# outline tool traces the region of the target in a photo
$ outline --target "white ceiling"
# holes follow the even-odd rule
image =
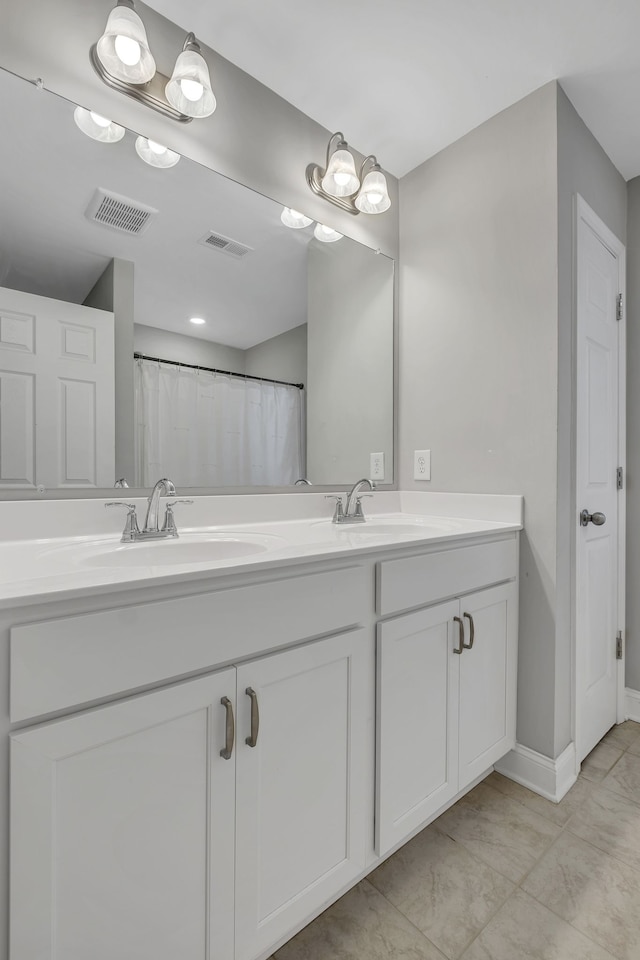
[[[114,256],[135,262],[135,322],[245,349],[307,321],[307,244],[312,241],[312,228],[291,231],[280,223],[281,205],[184,157],[173,169],[156,170],[139,159],[134,149],[135,135],[128,131],[119,143],[103,144],[83,135],[73,122],[73,104],[0,69],[0,126],[6,148],[0,152],[0,285],[71,302],[82,302]],[[145,234],[134,237],[99,225],[85,217],[85,211],[98,186],[159,210]],[[240,261],[197,242],[210,230],[254,248]],[[206,318],[206,325],[197,327],[188,322],[191,315]]]
[[[637,117],[640,98],[640,0],[324,0],[316,4],[298,0],[234,0],[225,3],[200,0],[145,0],[151,6],[177,24],[194,31],[208,45],[330,130],[342,130],[354,147],[364,153],[375,152],[384,168],[400,177],[490,117],[556,77],[577,110],[626,180],[640,174],[640,124]]]

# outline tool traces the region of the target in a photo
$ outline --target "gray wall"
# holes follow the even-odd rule
[[[627,287],[627,543],[626,645],[626,686],[640,692],[640,522],[640,415],[640,379],[637,375],[640,365],[640,176],[628,182]]]
[[[246,373],[255,376],[265,377],[293,383],[302,383],[306,385],[307,379],[307,324],[304,323],[282,334],[264,341],[245,351]]]
[[[331,133],[236,66],[203,45],[218,105],[212,117],[187,124],[177,123],[109,89],[98,78],[89,62],[89,48],[101,35],[114,0],[24,0],[0,4],[0,66],[29,79],[42,77],[46,88],[108,117],[278,201],[299,210],[391,256],[397,256],[398,232],[397,180],[388,178],[392,209],[382,216],[351,216],[312,194],[306,183],[305,172],[308,162],[323,163]],[[190,24],[175,25],[138,0],[135,8],[142,17],[159,70],[169,75]],[[376,143],[354,144],[366,153],[376,152]],[[175,4],[177,18],[181,17],[179,4]]]
[[[574,256],[575,198],[578,193],[622,242],[626,242],[627,190],[625,181],[576,112],[559,85],[557,91],[558,161],[558,350],[560,375],[558,385],[558,501],[557,506],[556,659],[555,730],[554,757],[572,740],[571,700],[567,693],[571,688],[573,612],[575,585],[571,574],[574,555],[577,512],[575,462],[575,395],[574,346],[576,341]]]
[[[521,588],[518,709],[518,741],[551,757],[554,745],[557,413],[557,179],[556,85],[552,82],[490,120],[403,178],[400,184],[400,488],[411,489],[525,494],[525,529],[521,544]],[[413,482],[413,449],[432,450],[432,482]]]
[[[308,277],[307,476],[314,483],[333,483],[339,463],[339,475],[352,480],[370,475],[370,453],[384,452],[385,457],[385,483],[392,483],[393,421],[393,333],[392,314],[393,292],[393,262],[345,239],[329,244],[314,240],[309,244]]]
[[[115,466],[116,478],[129,478],[131,483],[135,473],[134,425],[132,413],[134,406],[134,389],[132,357],[133,348],[134,292],[134,266],[132,262],[116,258],[112,260],[84,301],[87,306],[113,311],[115,324],[115,420],[116,426],[115,453]]]
[[[245,373],[245,357],[246,351],[203,339],[175,333],[150,326],[136,323],[134,327],[133,340],[133,348],[129,356],[130,366],[133,350],[153,357],[185,363],[212,367],[239,373]]]

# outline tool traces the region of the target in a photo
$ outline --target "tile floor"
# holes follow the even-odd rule
[[[276,953],[275,960],[534,960],[640,960],[640,725],[629,721],[611,730],[584,762],[580,778],[560,804],[553,804],[498,774],[492,774]]]

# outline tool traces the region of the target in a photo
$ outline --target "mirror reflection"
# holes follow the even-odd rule
[[[132,133],[107,127],[108,119],[74,109],[74,105],[1,70],[0,97],[5,146],[0,161],[0,490],[68,487],[77,490],[111,487],[122,477],[132,486],[149,486],[165,474],[181,487],[284,486],[304,479],[315,484],[339,483],[370,475],[372,459],[384,465],[381,483],[393,480],[393,261],[346,237],[322,243],[312,223],[297,229],[286,226],[277,203]]]

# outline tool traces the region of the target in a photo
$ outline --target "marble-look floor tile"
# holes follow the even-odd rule
[[[619,960],[637,960],[640,955],[640,875],[626,864],[602,852],[568,832],[564,832],[523,883],[523,889],[611,953]]]
[[[585,778],[594,781],[602,781],[615,764],[622,756],[624,751],[618,747],[601,741],[582,762],[581,771],[581,775]]]
[[[631,866],[640,872],[640,804],[640,795],[637,803],[602,787],[595,789],[587,801],[571,819],[567,828],[570,832]]]
[[[478,933],[515,888],[511,882],[484,863],[472,856],[461,844],[432,828],[427,828],[385,862],[367,879],[451,960],[457,960],[466,946]]]
[[[626,750],[637,743],[637,749],[640,749],[640,724],[628,720],[611,728],[611,730],[606,734],[601,742]]]
[[[507,796],[560,826],[564,825],[575,811],[582,805],[594,787],[593,782],[580,777],[560,802],[556,804],[535,793],[523,786],[494,771],[485,782]]]
[[[640,756],[640,738],[635,739],[627,748],[627,752],[633,755]]]
[[[275,953],[275,960],[443,960],[443,955],[398,911],[374,888],[365,879]]]
[[[517,891],[506,903],[463,955],[462,960],[613,960],[612,955],[525,893]]]
[[[640,802],[640,757],[626,752],[603,781],[603,786],[610,790],[636,802]]]
[[[560,827],[483,782],[434,822],[436,828],[465,846],[470,852],[517,884],[549,846],[558,834]]]

